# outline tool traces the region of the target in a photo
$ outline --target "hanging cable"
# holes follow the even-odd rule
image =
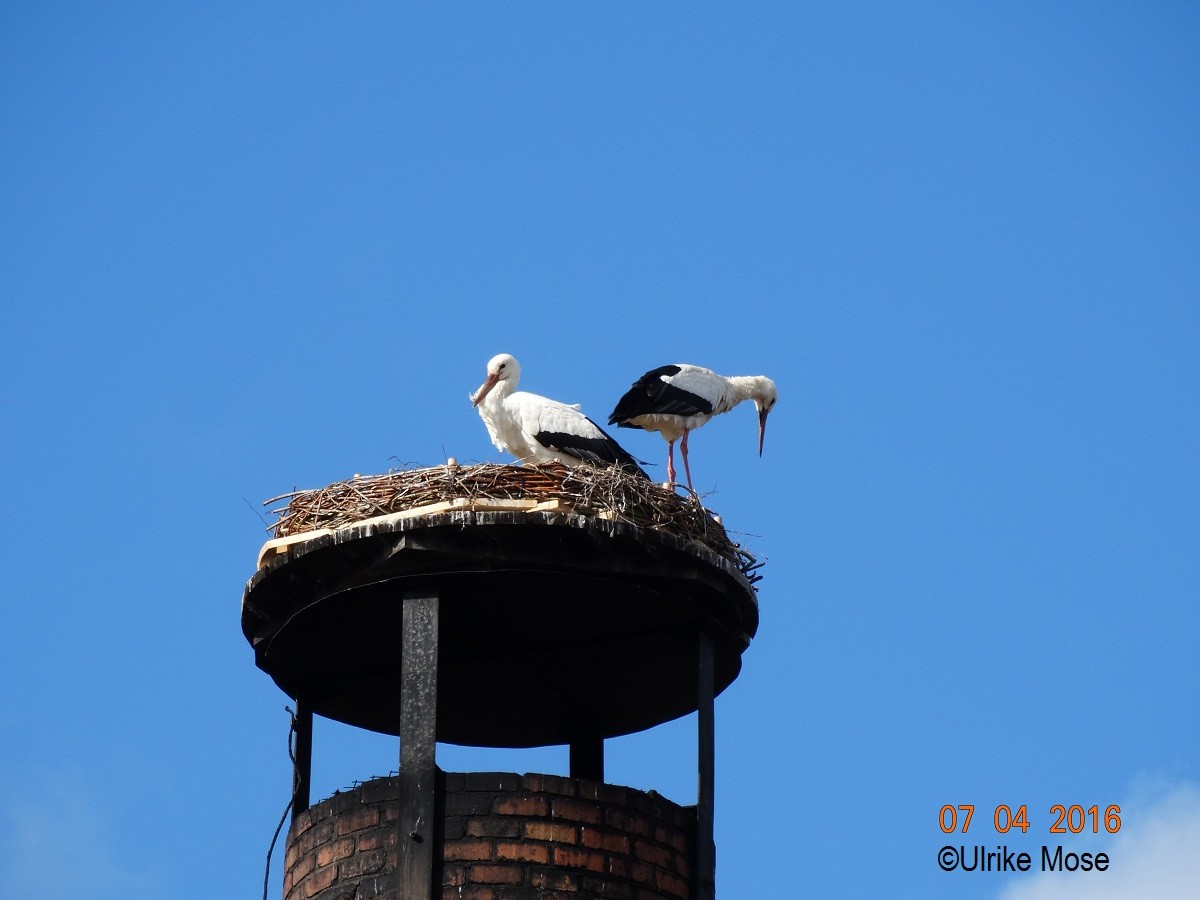
[[[284,706],[290,717],[290,724],[288,736],[288,754],[292,763],[293,781],[291,795],[273,835],[267,854],[263,888],[263,900],[268,900],[270,869],[272,855],[283,826],[294,804],[300,781],[300,775],[294,749],[294,740],[297,733],[297,718],[295,712],[288,706]]]

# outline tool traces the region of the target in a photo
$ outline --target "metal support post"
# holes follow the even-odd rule
[[[573,740],[569,746],[569,777],[603,782],[604,777],[604,742],[602,737],[592,737]]]
[[[297,696],[293,725],[294,733],[294,761],[292,807],[292,821],[309,808],[310,800],[313,716],[312,710],[303,696]]]
[[[697,897],[701,900],[712,900],[715,896],[714,787],[715,753],[714,684],[714,657],[711,638],[701,628],[698,637],[698,773],[696,875]]]
[[[401,654],[401,698],[399,797],[399,863],[397,871],[397,900],[420,900],[433,897],[436,783],[436,727],[438,636],[438,595],[405,595],[403,599]]]

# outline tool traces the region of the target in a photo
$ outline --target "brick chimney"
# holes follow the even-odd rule
[[[734,680],[758,623],[756,592],[746,572],[730,559],[668,531],[598,517],[549,512],[478,508],[393,517],[302,536],[265,560],[244,589],[241,624],[259,665],[296,704],[296,787],[286,844],[283,900],[368,900],[372,898],[504,900],[598,897],[631,900],[707,900],[714,896],[713,795],[714,697]],[[694,804],[680,805],[657,794],[603,783],[604,742],[697,711],[698,789]],[[309,796],[313,714],[399,737],[399,775],[371,780],[313,804]],[[569,744],[571,774],[450,773],[436,767],[436,742],[513,748]]]

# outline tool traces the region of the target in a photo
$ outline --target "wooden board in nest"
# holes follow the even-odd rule
[[[271,528],[277,544],[292,536],[325,530],[334,530],[370,519],[397,514],[431,514],[453,510],[518,509],[529,511],[559,511],[627,522],[640,527],[659,529],[698,543],[733,562],[752,583],[759,579],[755,557],[732,541],[719,521],[696,500],[686,499],[656,483],[624,473],[618,468],[567,467],[556,463],[533,467],[495,464],[460,466],[451,463],[444,466],[397,470],[382,475],[360,476],[319,489],[293,492],[266,501],[268,505],[287,499],[286,506],[272,511],[280,517]]]

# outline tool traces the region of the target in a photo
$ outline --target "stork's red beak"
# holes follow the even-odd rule
[[[498,373],[489,373],[485,381],[476,392],[472,398],[472,405],[477,406],[497,383],[499,379]]]
[[[762,455],[766,423],[769,410],[763,410],[759,409],[759,433],[758,446],[760,458]]]

